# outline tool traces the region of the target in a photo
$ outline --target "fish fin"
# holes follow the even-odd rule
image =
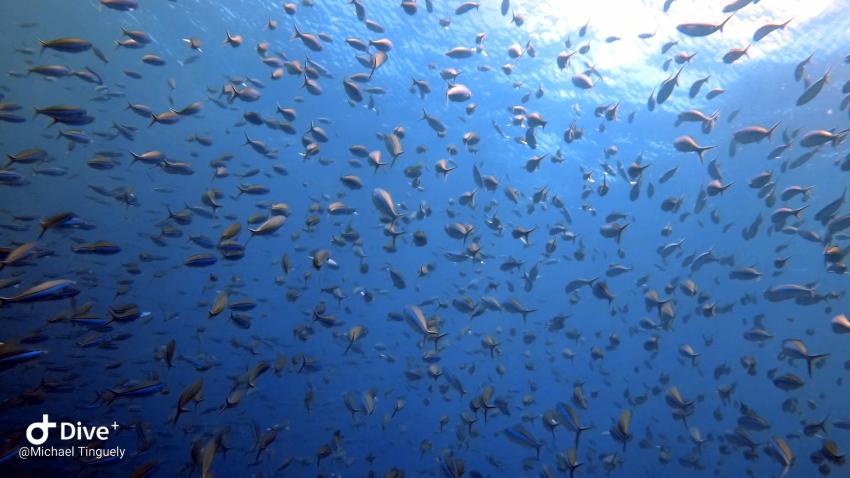
[[[781,121],[777,121],[774,125],[769,128],[767,133],[767,137],[769,141],[772,141],[772,136],[774,132],[778,127],[781,123]]]

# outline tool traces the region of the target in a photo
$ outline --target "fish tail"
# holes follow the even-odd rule
[[[731,14],[718,26],[718,30],[722,32],[724,27],[729,20],[734,16],[734,12]]]
[[[406,212],[402,213],[398,213],[394,216],[393,217],[390,224],[394,226],[397,220],[405,216],[406,214]],[[465,242],[465,236],[464,238],[464,244]]]
[[[707,146],[709,147],[705,147],[699,148],[698,153],[700,160],[701,164],[705,163],[704,162],[704,153],[711,150],[715,148],[715,146]]]
[[[808,375],[811,379],[813,368],[813,364],[818,360],[828,357],[831,354],[815,354],[813,355],[808,355],[806,358]]]
[[[625,224],[625,225],[621,227],[618,229],[616,239],[617,243],[620,243],[621,238],[623,231],[628,228],[630,224]]]
[[[151,120],[148,126],[149,127],[153,126],[158,120],[158,119],[155,114],[152,113],[151,116]]]
[[[831,141],[833,148],[837,147],[843,141],[850,130],[850,128],[849,128],[842,130],[835,134],[832,139]]]
[[[778,127],[781,123],[781,121],[777,121],[774,125],[769,128],[767,133],[767,137],[769,141],[772,141],[772,136],[774,132]]]

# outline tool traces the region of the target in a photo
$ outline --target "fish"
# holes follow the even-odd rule
[[[770,141],[772,140],[772,135],[781,123],[782,122],[775,122],[772,126],[768,127],[757,125],[749,126],[738,130],[733,133],[733,140],[740,144],[746,144],[757,143],[766,138]]]
[[[399,213],[396,208],[395,204],[390,193],[383,189],[379,188],[375,188],[372,193],[372,202],[379,213],[388,218],[393,222],[397,221],[400,218],[404,217],[406,213]]]
[[[99,0],[101,6],[110,9],[124,12],[129,11],[131,12],[138,9],[139,5],[137,0]]]
[[[272,234],[282,227],[286,220],[286,216],[282,215],[274,215],[254,228],[247,228],[251,235],[249,238],[258,235],[267,235]]]
[[[846,201],[847,188],[845,188],[840,196],[823,206],[815,215],[815,219],[820,222],[824,226],[826,226],[839,210]]]
[[[811,84],[798,98],[796,102],[796,106],[803,106],[817,97],[825,85],[830,82],[830,69],[827,69],[823,76]]]
[[[795,300],[799,298],[812,298],[816,292],[814,288],[796,284],[781,284],[783,285],[772,286],[764,291],[764,295],[766,299],[772,302],[777,302],[789,300]]]
[[[754,33],[752,38],[753,42],[758,42],[760,41],[771,33],[777,30],[782,30],[794,19],[792,18],[783,23],[769,23],[762,26],[757,29]]]
[[[68,279],[56,279],[43,282],[11,296],[0,296],[0,307],[10,304],[23,303],[31,303],[35,302],[59,300],[79,294],[80,290],[75,287],[76,282]]]
[[[710,80],[711,76],[709,75],[699,79],[694,82],[689,89],[689,97],[694,98],[698,95],[702,87]]]
[[[203,387],[203,380],[199,380],[186,386],[178,398],[177,405],[172,423],[176,425],[180,415],[189,411],[186,407],[190,402],[198,400],[200,398]]]
[[[702,23],[685,23],[677,25],[676,29],[680,32],[691,37],[703,37],[708,36],[718,31],[722,31],[727,22],[735,15],[733,14],[726,17],[720,24]]]
[[[3,344],[0,348],[0,370],[4,370],[25,362],[37,359],[42,356],[48,353],[45,349],[32,349],[20,348]]]
[[[301,32],[297,26],[293,26],[294,31],[293,34],[292,39],[298,39],[309,49],[313,51],[318,52],[323,50],[323,46],[319,38],[313,34]]]
[[[430,336],[437,335],[439,331],[431,327],[428,323],[424,313],[419,306],[413,305],[408,305],[405,309],[405,314],[422,333]]]
[[[704,161],[704,153],[715,148],[715,146],[700,146],[691,136],[686,135],[675,138],[673,145],[676,150],[680,152],[697,152],[702,164]]]
[[[627,444],[632,439],[632,435],[630,431],[630,425],[632,412],[629,410],[624,410],[617,421],[612,427],[610,431],[610,434],[615,441],[620,442],[623,446],[624,452]]]
[[[92,48],[92,44],[88,41],[84,39],[75,37],[64,37],[50,40],[39,40],[42,53],[45,49],[49,49],[65,53],[78,53],[86,51]]]
[[[504,429],[505,435],[511,440],[523,446],[533,448],[535,449],[538,457],[542,446],[540,442],[535,438],[531,434],[523,425],[519,424]]]
[[[741,48],[734,48],[730,49],[727,53],[723,55],[722,59],[724,63],[729,64],[735,63],[739,59],[744,56],[749,56],[748,53],[750,46],[751,48],[752,43],[750,41],[745,47]]]
[[[800,145],[806,148],[810,148],[817,147],[830,141],[834,147],[841,143],[850,131],[850,128],[836,132],[823,130],[814,130],[807,133],[800,139]]]
[[[658,92],[655,97],[654,103],[659,104],[663,104],[671,95],[676,86],[679,84],[679,78],[684,68],[684,64],[675,74],[664,80],[658,89]]]

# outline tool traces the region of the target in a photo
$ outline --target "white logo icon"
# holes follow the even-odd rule
[[[49,416],[43,413],[41,422],[35,422],[29,425],[26,431],[26,439],[33,445],[41,445],[47,441],[50,429],[58,427],[56,423],[49,421]],[[40,430],[40,437],[36,439],[33,435],[34,430]]]

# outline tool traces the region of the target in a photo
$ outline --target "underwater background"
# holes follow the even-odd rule
[[[3,476],[707,476],[848,476],[842,453],[850,444],[850,413],[844,376],[850,368],[846,289],[848,142],[850,3],[824,0],[698,1],[341,1],[39,0],[2,4],[0,144],[7,159],[0,172],[0,422]],[[43,416],[95,425],[120,424],[107,441],[83,441],[81,447],[127,449],[122,459],[19,458],[27,426]]]

